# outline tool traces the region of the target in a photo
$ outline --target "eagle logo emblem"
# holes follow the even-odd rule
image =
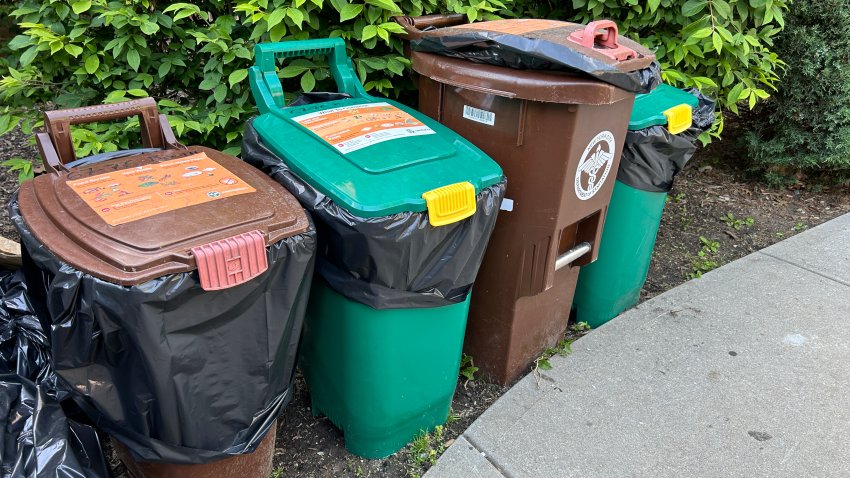
[[[587,200],[593,197],[602,187],[614,163],[615,143],[613,134],[609,131],[602,131],[591,140],[585,149],[578,165],[575,178],[575,191],[578,198],[582,200]]]

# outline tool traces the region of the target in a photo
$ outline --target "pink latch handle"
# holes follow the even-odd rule
[[[583,31],[576,31],[571,34],[569,38],[573,42],[577,43],[586,48],[597,51],[619,61],[622,61],[637,57],[637,53],[630,48],[618,44],[618,28],[615,22],[608,20],[599,20],[588,23]],[[603,48],[596,48],[597,43]]]
[[[594,49],[596,42],[608,48],[615,48],[619,47],[617,42],[618,34],[618,28],[615,22],[608,20],[599,20],[588,23],[585,28],[582,35],[580,44],[588,48]]]
[[[192,248],[191,251],[195,257],[201,288],[206,291],[220,290],[242,284],[268,270],[268,262],[265,247],[265,237],[259,230],[249,232]]]

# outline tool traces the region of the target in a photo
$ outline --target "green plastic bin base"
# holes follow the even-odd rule
[[[646,279],[667,193],[641,191],[616,180],[605,222],[598,257],[595,262],[581,268],[573,302],[577,322],[586,322],[592,327],[598,327],[638,303],[641,290]]]
[[[352,453],[365,458],[383,458],[399,450],[422,431],[430,431],[447,420],[457,380],[470,299],[454,305],[432,308],[377,310],[349,300],[333,291],[318,278],[313,286],[303,333],[300,366],[310,391],[313,415],[323,414],[344,433],[345,447]]]

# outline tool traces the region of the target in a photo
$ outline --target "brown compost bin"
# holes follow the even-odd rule
[[[86,414],[112,438],[132,476],[141,478],[196,477],[268,477],[271,472],[277,415],[291,397],[297,351],[314,262],[315,231],[305,211],[291,194],[267,175],[232,156],[204,147],[179,145],[152,98],[122,103],[48,112],[45,121],[48,130],[36,138],[48,172],[22,185],[12,211],[20,210],[18,227],[26,240],[25,269],[29,281],[41,294],[39,315],[51,337],[56,373]],[[139,116],[145,151],[123,157],[74,162],[70,125]],[[63,294],[61,281],[70,285]]]
[[[273,470],[273,460],[275,445],[277,421],[275,421],[254,452],[236,456],[205,464],[190,465],[161,463],[137,461],[120,442],[114,439],[110,440],[119,458],[125,465],[128,475],[133,478],[269,478]]]
[[[411,52],[413,70],[418,73],[419,109],[475,144],[500,164],[508,180],[506,197],[474,286],[464,348],[487,377],[504,385],[519,377],[546,348],[555,345],[565,331],[580,266],[595,261],[635,94],[581,73],[546,70],[514,69],[431,53]],[[575,51],[603,59],[623,70],[645,68],[655,59],[651,52],[637,44],[620,38],[620,42],[639,52],[639,57],[620,62],[569,40],[561,43]],[[462,30],[452,27],[420,31],[424,27],[445,26],[464,21],[464,16],[397,19],[414,38]],[[537,26],[563,27],[568,31],[586,31],[585,26],[546,21]],[[512,24],[500,20],[498,30],[510,33]],[[487,22],[474,24],[478,30],[487,30]]]

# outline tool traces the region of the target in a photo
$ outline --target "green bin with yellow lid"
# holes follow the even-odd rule
[[[342,38],[260,44],[255,47],[255,65],[249,71],[252,92],[261,114],[246,126],[241,157],[270,175],[294,194],[316,222],[319,243],[316,275],[308,308],[299,363],[310,392],[313,414],[325,414],[344,433],[346,448],[357,455],[375,459],[393,454],[418,434],[445,422],[456,385],[471,289],[505,192],[506,181],[499,166],[475,146],[438,123],[398,103],[368,95],[356,75]],[[337,85],[337,92],[303,94],[287,104],[278,75],[279,59],[293,66],[326,64]]]
[[[572,306],[578,322],[585,322],[592,327],[600,326],[638,303],[641,290],[647,278],[650,263],[668,192],[672,188],[674,176],[682,169],[695,152],[697,137],[711,126],[714,120],[714,101],[696,91],[684,91],[663,83],[650,93],[636,96],[617,176],[604,226],[598,258],[595,262],[581,268]]]

